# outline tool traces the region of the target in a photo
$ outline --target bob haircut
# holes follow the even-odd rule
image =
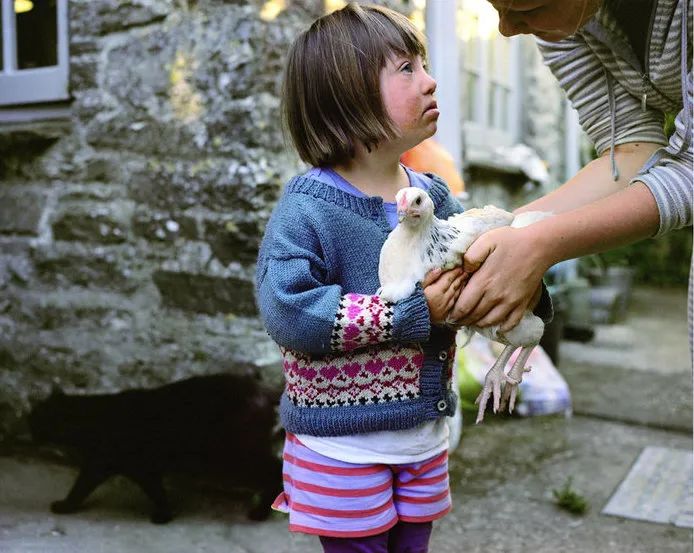
[[[388,115],[382,101],[380,90],[380,72],[392,55],[426,58],[425,40],[423,36],[404,15],[384,7],[350,3],[343,8],[317,19],[310,28],[298,36],[289,50],[282,92],[282,120],[301,159],[312,166],[330,166],[346,162],[354,156],[356,143],[363,143],[369,151],[379,143],[398,136],[397,128]]]

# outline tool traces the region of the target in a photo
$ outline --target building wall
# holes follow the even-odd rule
[[[565,94],[550,71],[544,64],[533,38],[525,36],[522,40],[522,66],[526,69],[521,73],[523,97],[522,141],[535,150],[546,163],[550,178],[549,187],[553,188],[564,181],[565,169],[565,141],[567,131],[565,117]]]
[[[293,1],[272,20],[262,0],[70,0],[70,87],[73,98],[67,118],[26,124],[0,124],[0,438],[22,432],[22,416],[55,385],[68,392],[98,393],[161,384],[195,374],[255,371],[270,379],[279,379],[278,357],[259,320],[253,297],[253,274],[257,247],[270,212],[285,179],[298,170],[298,161],[285,149],[279,124],[279,82],[285,53],[295,34],[323,10],[322,0]]]
[[[91,394],[158,385],[196,374],[251,371],[273,381],[280,381],[279,354],[262,327],[252,294],[255,258],[264,227],[284,181],[302,167],[283,142],[279,121],[279,86],[284,57],[292,38],[330,4],[317,0],[69,0],[70,40],[70,91],[73,99],[64,118],[19,124],[0,123],[0,440],[24,431],[24,415],[55,386],[67,392]],[[390,0],[382,3],[405,12],[421,8],[421,2]],[[530,132],[540,136],[549,128],[537,122]],[[547,109],[541,96],[536,97],[537,112]]]
[[[478,145],[474,156],[466,165],[466,189],[470,195],[466,205],[470,207],[492,204],[511,209],[529,202],[545,194],[564,182],[566,157],[566,142],[568,132],[580,133],[578,127],[567,130],[565,112],[565,95],[544,63],[532,38],[521,37],[520,56],[522,63],[519,73],[519,134],[515,143],[529,146],[546,166],[549,176],[546,183],[531,182],[507,157],[495,155],[496,148],[508,145],[494,139],[494,134],[490,134],[491,139],[486,140],[485,146],[488,150],[486,156],[481,156]]]

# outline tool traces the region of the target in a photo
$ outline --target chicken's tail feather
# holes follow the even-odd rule
[[[468,345],[475,331],[468,327],[461,327],[456,334],[456,344],[457,348],[462,348]]]

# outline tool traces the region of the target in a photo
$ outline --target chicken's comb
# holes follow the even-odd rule
[[[407,194],[408,193],[404,192],[400,195],[397,205],[398,210],[402,210],[406,208],[407,204]]]

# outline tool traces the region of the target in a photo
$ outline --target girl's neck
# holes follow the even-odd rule
[[[385,202],[394,202],[397,191],[404,187],[409,186],[409,179],[406,172],[400,164],[398,154],[389,154],[382,150],[373,149],[369,153],[365,148],[354,156],[349,162],[333,166],[334,170],[359,190],[368,196],[381,196]]]

